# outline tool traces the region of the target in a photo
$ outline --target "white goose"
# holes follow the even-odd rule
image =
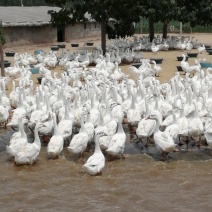
[[[58,132],[62,135],[64,139],[69,139],[67,138],[71,137],[72,133],[73,121],[73,117],[70,117],[69,110],[68,111],[69,107],[69,104],[68,106],[69,101],[67,100],[66,99],[65,108],[65,117],[59,122],[57,128],[58,126]]]
[[[118,129],[116,134],[113,135],[110,141],[108,149],[105,151],[110,155],[116,157],[120,157],[120,155],[123,159],[124,158],[123,154],[125,146],[126,140],[126,135],[123,129],[122,122],[122,117],[119,117],[118,125]]]
[[[14,111],[12,115],[11,121],[7,124],[7,126],[11,126],[13,128],[18,126],[18,119],[19,117],[23,117],[23,123],[27,123],[28,121],[27,117],[26,116],[27,112],[23,104],[23,100],[22,93],[23,92],[19,91],[19,105]]]
[[[102,174],[102,170],[105,166],[105,158],[100,148],[99,143],[99,138],[104,135],[102,134],[95,134],[95,150],[93,155],[89,157],[85,164],[83,166],[83,170],[84,168],[85,172],[91,175],[95,175]]]
[[[94,93],[92,97],[91,95],[91,103],[90,116],[90,120],[93,124],[95,128],[98,124],[99,122],[100,113],[98,109],[94,103],[95,101]]]
[[[21,62],[15,62],[14,65],[14,67],[11,67],[5,68],[6,75],[7,75],[12,78],[15,79],[19,77],[20,76],[21,68],[19,67],[19,63]]]
[[[56,116],[57,115],[53,114],[54,131],[54,133],[50,140],[48,144],[47,151],[48,157],[53,159],[59,157],[59,156],[61,153],[63,149],[64,141],[63,137],[60,133],[58,129],[58,127],[56,121]]]
[[[36,99],[34,95],[33,80],[30,80],[30,86],[29,93],[26,97],[26,99],[27,103],[31,106],[35,104],[36,103]]]
[[[100,110],[100,115],[99,122],[96,128],[95,129],[95,133],[98,134],[106,134],[107,127],[106,129],[106,127],[103,119],[103,115],[101,111]]]
[[[185,144],[185,143],[188,139],[188,119],[186,118],[184,109],[183,107],[180,111],[180,116],[179,116],[177,121],[179,129],[178,128],[178,133],[180,141],[181,144]]]
[[[117,123],[114,118],[111,110],[110,112],[110,121],[105,125],[106,129],[106,135],[99,138],[101,139],[99,139],[100,147],[103,151],[104,150],[108,149],[110,142],[111,139],[114,134],[115,136],[115,134],[117,130]]]
[[[50,108],[47,108],[44,115],[43,116],[40,120],[40,122],[44,125],[40,127],[39,130],[40,135],[43,135],[44,137],[44,141],[49,142],[49,138],[51,134],[52,136],[52,133],[54,126],[52,115],[51,116],[52,112],[48,109]]]
[[[175,147],[175,146],[174,142],[172,138],[169,134],[170,133],[165,132],[161,132],[159,129],[160,117],[155,113],[150,115],[150,118],[155,120],[156,122],[156,124],[154,132],[154,140],[156,148],[159,150],[163,157],[164,160],[165,158],[165,156],[169,154],[167,153],[174,151]]]
[[[141,119],[141,117],[138,104],[136,104],[136,100],[134,95],[131,91],[132,98],[131,105],[130,109],[127,112],[127,119],[130,126],[130,130],[133,126],[137,126],[139,122]]]
[[[33,143],[28,143],[28,142],[23,145],[15,155],[15,159],[14,159],[16,164],[19,165],[23,165],[27,164],[30,165],[34,163],[36,161],[39,154],[41,148],[41,144],[40,139],[38,134],[38,130],[42,125],[41,123],[37,123],[36,128],[35,126],[34,137],[35,138]]]
[[[73,154],[81,154],[86,150],[88,142],[88,134],[85,128],[83,117],[81,114],[81,128],[78,134],[75,134],[72,139],[68,147],[67,147],[69,151]]]
[[[151,46],[151,52],[152,50],[153,54],[155,54],[160,50],[157,44],[156,46],[153,42]]]
[[[206,129],[204,133],[204,135],[206,139],[207,143],[211,150],[211,155],[212,153],[212,122],[211,120],[210,124]],[[208,118],[212,119],[212,113],[208,113],[207,115],[206,113],[206,117],[210,117]]]
[[[9,99],[6,95],[5,85],[5,81],[3,79],[2,86],[2,103],[8,110],[9,112],[11,109],[10,100]]]
[[[15,157],[15,155],[23,146],[24,145],[27,143],[27,136],[24,130],[24,125],[22,121],[22,117],[19,117],[18,120],[19,131],[13,134],[10,140],[10,144],[6,147],[7,151],[7,152],[10,156]]]
[[[195,109],[193,113],[191,113],[188,117],[188,134],[198,143],[196,143],[198,146],[201,145],[201,137],[203,133],[204,127],[202,122],[199,116],[198,107],[196,102],[194,102]]]
[[[179,131],[179,127],[177,123],[176,115],[174,109],[172,112],[173,119],[173,123],[166,127],[168,128],[165,129],[165,133],[166,132],[171,136],[173,140],[176,145],[179,145],[179,137],[178,133]]]
[[[0,90],[0,124],[4,124],[4,128],[6,129],[6,125],[9,117],[9,113],[7,108],[3,106],[2,101],[2,93]]]
[[[115,120],[111,110],[110,110],[109,114],[110,112],[110,121],[107,123],[106,123],[105,127],[106,125],[106,133],[108,136],[112,136],[116,133],[117,129],[117,122]]]
[[[19,97],[18,92],[18,88],[15,87],[15,83],[16,82],[12,81],[12,90],[9,95],[10,104],[13,109],[15,109],[18,105],[18,99]]]
[[[125,115],[126,118],[127,116],[127,112],[130,108],[132,103],[132,97],[130,93],[129,86],[127,86],[127,90],[129,90],[127,92],[128,94],[126,99],[122,102],[121,106]]]
[[[90,113],[87,114],[87,119],[85,123],[85,127],[88,135],[88,142],[89,144],[92,140],[94,135],[94,126],[90,119]]]
[[[144,118],[140,120],[140,123],[139,121],[138,126],[136,130],[136,134],[140,140],[145,139],[146,139],[146,143],[145,146],[148,146],[149,141],[151,137],[153,134],[155,128],[156,122],[157,121],[153,120],[147,118],[150,114],[151,113],[149,107],[149,97],[147,96],[145,96],[145,102],[146,110]]]
[[[182,54],[183,59],[180,63],[180,67],[181,66],[183,71],[187,73],[187,71],[189,67],[189,65],[186,61],[186,55],[184,54]]]
[[[155,73],[155,76],[158,77],[159,77],[159,76],[162,71],[162,70],[161,66],[157,65],[155,61],[154,60],[150,61],[154,64],[153,69]]]
[[[201,45],[196,49],[198,49],[198,53],[201,54],[205,49],[205,45],[203,43],[201,47]]]
[[[42,119],[43,113],[43,109],[42,111],[40,104],[38,91],[36,94],[36,110],[34,110],[31,114],[30,119],[28,124],[28,128],[29,126],[30,130],[34,130],[35,127],[38,122],[40,122],[41,117]]]

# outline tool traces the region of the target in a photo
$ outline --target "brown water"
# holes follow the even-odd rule
[[[0,211],[65,211],[153,211],[212,211],[212,163],[210,154],[207,148],[186,152],[170,153],[169,162],[163,162],[158,160],[159,156],[157,151],[154,147],[150,147],[148,151],[143,151],[140,146],[133,143],[136,139],[128,135],[128,139],[125,152],[126,160],[107,161],[102,176],[91,177],[82,171],[82,166],[90,155],[88,153],[84,155],[82,159],[71,158],[66,148],[64,148],[63,156],[56,160],[48,160],[46,156],[46,146],[43,144],[37,163],[33,166],[16,166],[9,159],[4,149],[13,130],[9,130],[1,134],[1,151],[0,156]]]

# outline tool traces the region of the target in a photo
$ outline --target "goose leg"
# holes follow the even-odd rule
[[[150,137],[147,137],[146,140],[146,142],[144,146],[147,148],[148,148],[149,144]]]
[[[13,130],[17,132],[17,130],[13,127],[11,127]]]
[[[125,157],[122,153],[121,155],[121,159],[125,159]]]
[[[132,125],[130,124],[128,124],[128,126],[129,132],[134,133],[135,131]]]
[[[30,130],[33,135],[34,135],[34,130],[33,130],[29,127]]]
[[[153,133],[151,136],[147,137],[145,147],[146,147],[150,146],[150,142],[153,137]]]
[[[92,148],[90,147],[92,147],[91,143],[88,143],[86,150],[86,152],[93,152]]]
[[[83,153],[80,153],[79,161],[81,161],[83,158]]]
[[[98,171],[97,175],[95,176],[101,176],[102,175],[102,171]]]
[[[161,153],[162,159],[162,161],[165,161],[166,158],[164,152]]]
[[[50,139],[48,135],[44,135],[44,142],[47,143],[48,143]]]
[[[162,161],[167,161],[168,159],[168,153],[164,152],[160,155],[162,155]]]
[[[7,122],[5,122],[4,125],[4,129],[7,129]]]
[[[196,145],[200,151],[200,146],[202,145],[201,142],[201,136],[199,136],[198,141]]]

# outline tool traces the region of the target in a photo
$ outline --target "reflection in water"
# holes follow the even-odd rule
[[[170,209],[173,211],[212,211],[211,194],[212,162],[208,149],[196,150],[189,152],[181,152],[169,154],[169,162],[162,162],[158,160],[159,156],[157,150],[153,147],[149,147],[148,150],[142,149],[140,144],[135,142],[135,137],[128,135],[128,139],[125,152],[126,160],[107,161],[102,176],[92,177],[85,174],[82,170],[82,166],[90,155],[92,153],[86,153],[81,160],[72,158],[65,147],[63,155],[59,160],[48,160],[45,146],[42,147],[37,163],[33,166],[16,166],[9,160],[5,150],[0,153],[0,197],[1,211],[80,211],[84,210],[91,211],[166,211]],[[1,147],[3,151],[8,141],[12,131],[8,131],[1,136]]]

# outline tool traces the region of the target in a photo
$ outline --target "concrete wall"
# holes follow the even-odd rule
[[[53,43],[57,42],[57,30],[49,25],[45,25],[43,26],[10,26],[4,27],[4,32],[6,40],[6,43],[4,47],[11,47],[24,45],[37,44],[49,43]],[[78,23],[73,26],[71,25],[66,28],[65,33],[65,41],[71,41],[71,39],[81,38],[85,38],[93,36],[100,36],[100,26],[99,24],[91,23],[87,23],[86,26],[86,30],[84,23]]]
[[[4,27],[4,32],[6,40],[6,42],[5,47],[9,47],[25,45],[30,44],[38,44],[56,42],[57,40],[57,30],[49,25],[44,25],[46,26],[26,26]]]
[[[99,23],[91,22],[93,23],[89,23],[83,24],[85,23],[79,23],[73,26],[71,26],[71,25],[66,28],[65,35],[65,39],[66,41],[70,41],[71,39],[82,38],[87,38],[96,36],[100,36],[101,34],[100,24]]]

